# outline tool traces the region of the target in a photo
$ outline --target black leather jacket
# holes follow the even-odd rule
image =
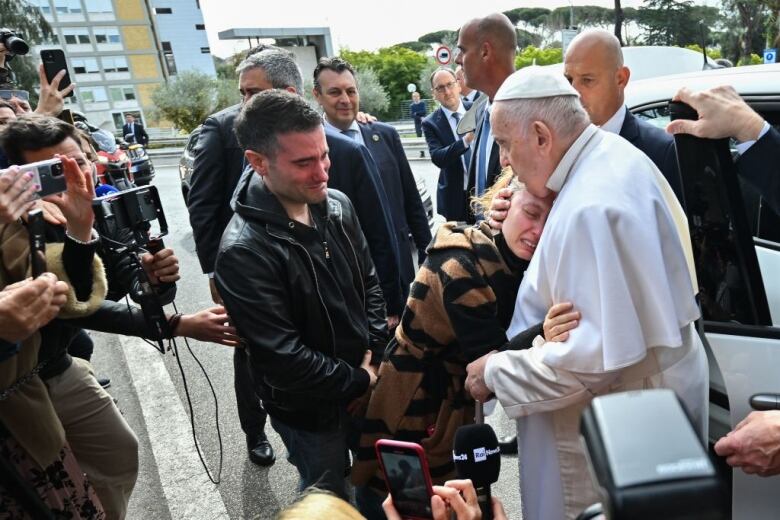
[[[248,350],[256,389],[270,415],[293,427],[313,431],[324,431],[338,427],[339,409],[366,392],[370,381],[367,372],[359,368],[366,349],[373,350],[375,362],[379,363],[387,338],[385,306],[368,248],[349,199],[341,192],[329,190],[326,202],[309,206],[316,227],[310,227],[290,219],[283,208],[258,175],[252,175],[241,187],[236,203],[236,212],[225,231],[217,254],[215,280],[228,312]]]

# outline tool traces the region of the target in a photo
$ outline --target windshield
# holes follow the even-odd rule
[[[107,131],[102,129],[94,132],[91,135],[94,140],[98,145],[100,151],[101,150],[109,153],[113,153],[117,149],[117,145],[115,137]]]

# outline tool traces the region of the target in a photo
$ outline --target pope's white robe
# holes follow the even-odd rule
[[[703,440],[706,436],[708,373],[705,353],[692,323],[700,316],[695,300],[696,282],[685,215],[667,183],[650,159],[622,138],[589,126],[568,150],[548,182],[549,189],[559,192],[532,260],[520,286],[509,337],[544,319],[547,310],[555,303],[571,300],[583,318],[565,343],[547,343],[540,337],[529,350],[503,352],[489,357],[484,379],[510,417],[517,418],[521,469],[521,492],[525,520],[552,520],[575,517],[587,506],[599,500],[589,473],[579,435],[580,414],[594,396],[633,389],[664,387],[674,389],[691,415]]]

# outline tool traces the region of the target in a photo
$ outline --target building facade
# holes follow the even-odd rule
[[[66,100],[66,108],[83,112],[92,124],[108,129],[121,129],[126,114],[133,114],[148,126],[157,126],[157,122],[152,120],[153,114],[152,92],[169,77],[192,68],[215,75],[213,61],[210,70],[203,64],[204,60],[212,61],[207,42],[204,46],[206,53],[201,55],[202,49],[197,47],[198,59],[191,58],[190,43],[206,41],[205,30],[197,30],[195,25],[204,26],[197,0],[160,1],[140,0],[32,0],[50,24],[55,34],[54,41],[35,50],[55,47],[64,49],[72,81],[78,84],[74,96]],[[173,31],[170,19],[165,19],[161,28],[156,23],[162,17],[175,15],[180,11],[184,12],[188,25]],[[159,8],[171,14],[156,14]],[[181,49],[181,57],[175,54],[174,49]]]

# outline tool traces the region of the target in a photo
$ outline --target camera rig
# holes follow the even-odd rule
[[[114,254],[128,257],[133,267],[133,280],[129,292],[133,300],[139,303],[147,324],[155,330],[159,351],[164,352],[163,339],[172,335],[158,295],[151,283],[141,262],[140,256],[145,250],[153,254],[164,247],[162,239],[168,232],[168,226],[157,189],[153,186],[144,186],[121,191],[93,199],[93,208],[96,226],[106,248]],[[152,221],[158,221],[159,233],[150,235]]]

